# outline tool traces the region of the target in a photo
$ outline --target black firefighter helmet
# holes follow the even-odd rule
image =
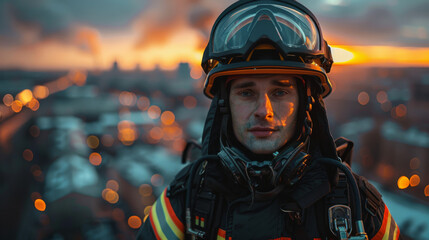
[[[320,96],[325,97],[333,90],[327,74],[330,70],[333,62],[329,46],[323,37],[321,29],[315,16],[304,6],[293,0],[241,0],[228,7],[217,19],[213,26],[208,44],[203,54],[202,67],[207,75],[204,86],[204,94],[212,99],[216,91],[219,79],[223,76],[249,74],[292,74],[304,76],[314,76],[310,79],[315,79],[320,87]]]

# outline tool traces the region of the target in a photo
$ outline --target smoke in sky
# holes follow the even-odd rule
[[[12,1],[0,1],[0,44],[5,45],[31,47],[49,41],[55,41],[63,44],[75,46],[82,51],[97,55],[100,51],[100,40],[99,33],[104,30],[113,31],[128,26],[134,19],[144,8],[146,2],[135,0],[120,1],[112,0],[95,0],[87,1],[83,0],[67,1],[45,0],[34,1],[26,0],[16,0]]]
[[[151,45],[159,45],[171,39],[173,35],[177,34],[185,30],[196,30],[199,35],[200,48],[201,47],[205,46],[209,36],[210,29],[216,18],[224,8],[233,2],[232,0],[222,0],[218,1],[202,0],[177,0],[173,1],[165,0],[150,0],[146,8],[142,13],[140,18],[136,21],[136,25],[141,29],[141,34],[136,42],[137,47],[147,47]]]
[[[353,45],[386,45],[416,47],[429,47],[429,2],[425,0],[404,1],[392,0],[373,1],[369,0],[354,1],[350,0],[327,0],[323,1],[301,0],[301,2],[314,12],[322,26],[326,37],[332,42],[336,44]]]
[[[90,0],[61,1],[53,0],[18,0],[8,1],[2,0],[0,4],[0,39],[2,43],[27,44],[36,43],[48,38],[55,38],[61,41],[69,41],[77,36],[79,27],[87,27],[102,32],[107,31],[112,32],[133,26],[140,32],[135,41],[137,46],[141,47],[147,44],[161,43],[169,39],[171,35],[184,29],[193,29],[199,31],[203,42],[207,39],[211,25],[220,12],[235,0],[221,0],[217,1],[203,0],[121,0]],[[392,44],[404,46],[429,46],[429,2],[425,0],[402,1],[396,0],[384,0],[378,1],[326,0],[322,1],[300,0],[319,18],[326,33],[342,40],[341,44]]]

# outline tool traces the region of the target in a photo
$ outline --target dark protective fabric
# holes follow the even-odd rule
[[[324,224],[316,217],[321,215],[319,206],[324,204],[323,194],[315,194],[311,201],[306,200],[310,196],[297,197],[299,186],[294,190],[285,191],[273,199],[260,201],[256,201],[252,204],[247,190],[241,186],[231,183],[229,176],[224,173],[221,165],[211,161],[207,167],[207,173],[205,184],[203,188],[212,190],[215,194],[221,194],[226,197],[223,209],[218,211],[223,212],[218,229],[225,231],[225,239],[232,237],[231,239],[274,239],[288,236],[292,239],[302,239],[297,236],[299,229],[304,229],[308,237],[312,239],[321,237],[319,224]],[[365,178],[355,175],[358,179],[361,197],[363,205],[370,198],[379,201],[376,207],[376,214],[372,215],[367,209],[363,213],[365,229],[370,239],[383,239],[386,235],[388,239],[400,239],[398,228],[381,198],[368,197],[371,195],[377,196],[376,190]],[[185,224],[185,198],[186,190],[178,190],[189,175],[189,167],[186,167],[176,178],[170,186],[167,195],[175,213],[181,222]],[[137,239],[156,239],[149,216],[144,224]],[[306,174],[299,184],[314,182],[318,182],[317,178],[323,176]],[[298,221],[280,209],[287,210],[301,210],[301,216]],[[324,184],[311,188],[312,191],[320,191]],[[294,205],[289,203],[296,201],[300,204],[296,207],[287,208]],[[327,214],[322,214],[325,218],[327,222]]]
[[[222,121],[218,105],[219,97],[215,95],[212,100],[211,105],[207,114],[207,115],[203,131],[202,140],[202,155],[218,154],[220,147],[219,142],[221,130],[220,122]]]
[[[323,99],[320,97],[314,101],[312,112],[311,110],[310,114],[313,122],[313,129],[310,142],[310,154],[317,163],[317,158],[326,157],[336,159],[338,158],[334,141],[329,129],[329,125],[326,113],[326,110]],[[336,185],[337,171],[335,167],[327,166],[322,166],[328,173],[329,179],[332,186]]]

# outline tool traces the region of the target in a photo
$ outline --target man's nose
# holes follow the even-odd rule
[[[255,117],[259,118],[268,119],[272,118],[273,116],[273,110],[271,102],[267,94],[262,94],[258,99],[257,107],[254,113]]]

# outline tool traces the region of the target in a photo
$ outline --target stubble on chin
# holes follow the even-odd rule
[[[267,154],[272,153],[278,150],[281,146],[280,139],[278,138],[259,138],[250,135],[246,140],[244,144],[249,150],[255,153],[260,154]]]
[[[278,137],[271,136],[266,138],[259,138],[255,136],[247,130],[256,125],[257,125],[254,121],[250,121],[240,128],[240,131],[234,131],[235,135],[239,140],[246,148],[254,153],[259,154],[269,154],[274,152],[278,150],[283,144],[281,143],[282,139]],[[258,125],[266,126],[270,124],[265,124],[259,123]]]

